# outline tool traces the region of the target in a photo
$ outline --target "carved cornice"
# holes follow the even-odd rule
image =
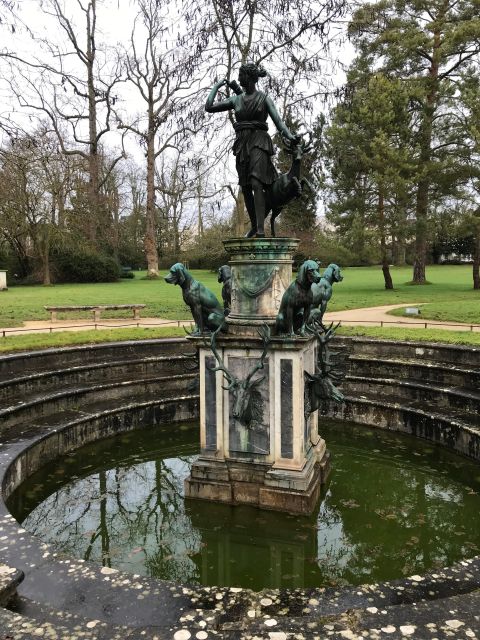
[[[284,259],[290,260],[300,241],[295,238],[235,238],[223,241],[226,251],[234,260],[240,258],[247,259],[252,261],[269,259],[273,260]]]

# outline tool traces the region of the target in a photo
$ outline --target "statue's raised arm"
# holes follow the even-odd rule
[[[234,101],[231,97],[225,100],[221,101],[215,103],[215,98],[218,92],[221,87],[228,84],[228,80],[224,79],[223,80],[216,82],[213,86],[207,99],[205,106],[205,110],[210,113],[220,112],[229,110],[234,108]]]

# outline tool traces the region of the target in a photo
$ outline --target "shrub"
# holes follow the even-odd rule
[[[56,275],[55,279],[59,282],[112,282],[117,280],[120,276],[120,269],[118,264],[114,258],[101,254],[84,250],[57,251],[53,254],[52,259]]]

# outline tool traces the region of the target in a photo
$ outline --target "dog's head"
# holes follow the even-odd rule
[[[342,276],[340,267],[337,265],[333,263],[331,263],[328,267],[329,270],[331,270],[333,278],[333,282],[340,282],[343,280],[343,276]]]
[[[220,283],[225,282],[231,278],[231,269],[229,265],[222,265],[218,270],[218,282]]]
[[[187,271],[185,267],[182,263],[177,263],[172,265],[167,276],[164,277],[165,281],[168,283],[181,286],[185,282]]]
[[[296,281],[304,287],[310,287],[314,283],[318,283],[321,277],[319,270],[319,266],[317,262],[313,260],[306,260],[299,269]]]

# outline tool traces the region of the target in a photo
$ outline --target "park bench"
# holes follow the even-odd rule
[[[51,313],[51,321],[52,323],[57,321],[57,312],[93,311],[94,322],[98,322],[100,319],[101,312],[107,310],[122,310],[129,309],[133,310],[133,318],[136,320],[140,319],[140,309],[143,309],[147,305],[143,304],[121,304],[117,305],[86,305],[56,306],[45,306],[44,308]]]

